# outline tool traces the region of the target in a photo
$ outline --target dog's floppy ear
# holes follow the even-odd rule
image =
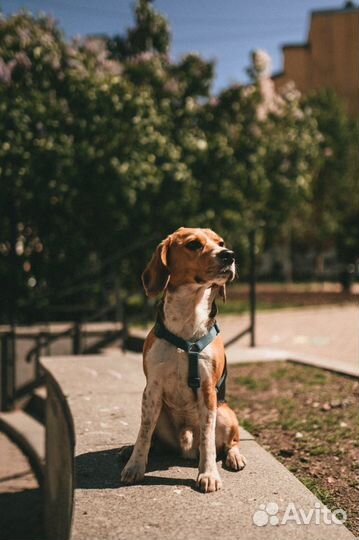
[[[224,303],[226,302],[226,285],[221,285],[219,288],[219,294],[221,297]]]
[[[164,290],[168,283],[170,275],[168,267],[168,252],[171,242],[171,237],[169,236],[158,245],[150,261],[142,275],[142,282],[147,296],[157,296],[160,292]]]

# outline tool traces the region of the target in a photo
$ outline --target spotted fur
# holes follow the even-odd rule
[[[188,357],[186,352],[176,348],[165,340],[157,338],[152,329],[144,344],[144,371],[147,381],[142,400],[141,427],[131,456],[122,473],[121,480],[128,485],[143,480],[153,435],[164,444],[177,450],[187,459],[199,458],[199,467],[197,483],[202,492],[211,492],[220,489],[222,485],[216,462],[216,455],[223,453],[226,466],[232,470],[241,470],[245,465],[245,460],[239,451],[239,427],[235,414],[226,403],[217,403],[216,386],[223,372],[225,360],[223,342],[220,335],[200,353],[199,366],[201,385],[196,395],[188,385]],[[142,277],[147,295],[157,295],[164,290],[163,311],[163,321],[169,331],[186,340],[196,340],[205,335],[213,324],[213,305],[217,296],[225,297],[225,282],[234,278],[234,261],[224,267],[223,256],[228,253],[221,238],[209,229],[181,228],[160,243]],[[201,248],[193,249],[193,241]]]

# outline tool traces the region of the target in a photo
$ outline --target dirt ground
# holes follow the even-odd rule
[[[354,284],[351,291],[343,291],[339,283],[314,283],[294,283],[290,284],[278,283],[257,283],[256,289],[257,293],[257,305],[258,309],[276,309],[284,307],[295,307],[333,305],[338,305],[350,303],[357,303],[359,299],[359,284]],[[248,285],[234,282],[227,290],[227,304],[221,307],[221,312],[231,313],[242,312],[248,309]]]
[[[228,401],[235,409],[241,424],[253,434],[261,445],[268,450],[291,471],[325,504],[331,509],[342,508],[349,514],[346,525],[357,537],[359,533],[359,480],[358,476],[359,456],[359,382],[352,378],[312,367],[286,362],[272,362],[231,366],[229,371],[228,392]]]

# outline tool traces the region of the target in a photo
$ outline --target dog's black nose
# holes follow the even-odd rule
[[[233,263],[235,258],[234,256],[234,252],[233,251],[224,249],[219,254],[218,252],[217,257],[219,257],[223,263],[228,264],[228,265]]]

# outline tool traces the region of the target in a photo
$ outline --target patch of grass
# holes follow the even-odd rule
[[[302,427],[301,418],[298,417],[295,410],[295,405],[292,399],[284,397],[280,397],[274,400],[274,404],[275,408],[277,408],[279,412],[279,423],[282,429],[287,430],[297,430]]]
[[[246,430],[253,434],[257,433],[257,429],[255,425],[249,420],[247,419],[243,419],[242,423],[241,421],[241,426]]]
[[[272,301],[258,300],[256,306],[258,310],[273,310],[278,309],[298,307],[302,307],[305,303],[298,301]],[[221,314],[241,314],[245,313],[249,311],[249,305],[245,302],[241,300],[232,300],[230,299],[225,302],[227,303],[220,307]]]
[[[323,423],[321,417],[318,415],[313,415],[309,413],[307,417],[303,422],[304,426],[303,428],[307,433],[316,432],[319,430],[323,427]]]
[[[301,482],[316,496],[329,508],[334,509],[336,506],[335,501],[332,495],[328,490],[324,488],[319,486],[315,479],[307,476],[303,476],[299,475],[298,477]]]
[[[240,376],[235,378],[235,380],[236,384],[243,385],[247,387],[248,389],[253,390],[260,390],[264,391],[269,389],[270,387],[270,381],[266,379],[255,378],[248,375],[246,376]]]
[[[328,455],[329,452],[330,454],[330,449],[327,447],[323,445],[317,445],[319,446],[315,446],[308,449],[309,454],[313,456]]]
[[[321,385],[326,383],[327,379],[326,373],[318,370],[319,371],[315,371],[312,373],[312,377],[307,380],[307,384],[312,385]]]
[[[286,377],[288,377],[288,371],[286,366],[282,366],[274,370],[272,375],[274,379],[279,380],[283,379]]]
[[[324,384],[327,380],[327,374],[321,370],[317,368],[313,368],[309,371],[303,371],[302,366],[297,364],[292,364],[288,362],[274,370],[271,375],[273,379],[280,381],[281,380],[286,380],[294,382],[300,382],[304,383],[308,385],[320,385]]]
[[[292,364],[288,361],[287,368],[283,367],[278,369],[277,371],[283,370],[280,378],[286,378],[290,381],[295,382],[300,382],[306,385],[320,385],[324,384],[327,380],[327,373],[319,368],[315,368],[311,367],[306,370],[305,367],[299,364]],[[284,373],[285,368],[287,373]]]
[[[282,429],[287,431],[292,430],[298,430],[301,426],[300,422],[294,418],[293,417],[290,417],[282,419],[280,424]]]
[[[283,396],[279,397],[275,399],[275,404],[280,411],[284,413],[292,412],[293,411],[295,407],[295,403],[294,403],[292,398]]]
[[[223,314],[241,314],[245,313],[249,311],[249,307],[247,303],[245,302],[233,300],[231,301],[227,300],[226,303],[220,306],[220,313]]]

